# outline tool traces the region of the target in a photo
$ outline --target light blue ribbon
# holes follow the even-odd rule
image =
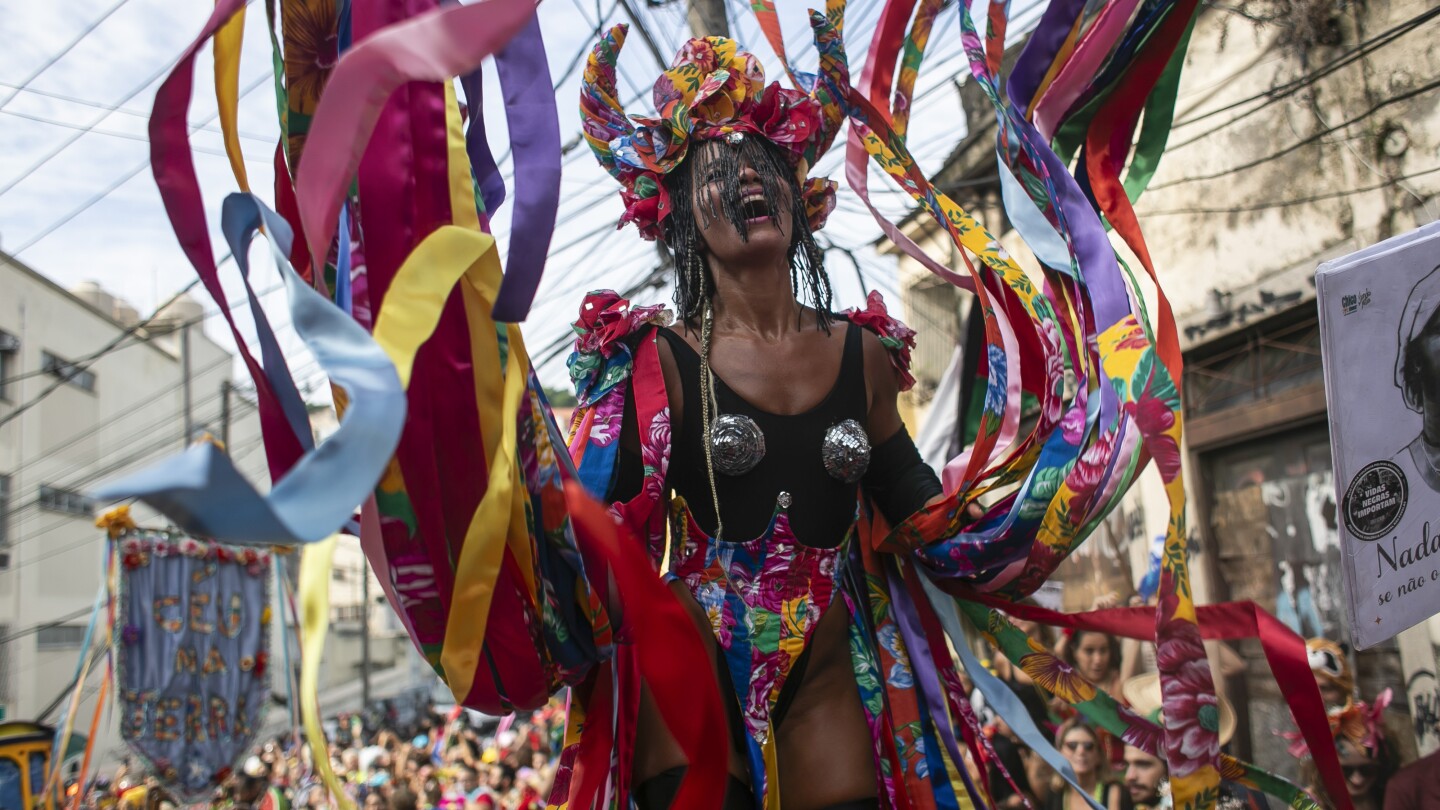
[[[1034,751],[1089,803],[1093,810],[1107,810],[1080,787],[1072,767],[1039,729],[1022,703],[1009,687],[976,660],[966,634],[953,598],[939,589],[923,574],[919,577],[947,635],[949,635],[965,669],[990,706],[1017,734],[1023,743]]]
[[[1040,262],[1047,267],[1070,274],[1071,260],[1069,249],[1063,238],[1032,200],[1027,191],[1004,160],[997,158],[1004,208],[1015,229]]]
[[[293,236],[290,226],[253,195],[236,193],[227,197],[222,212],[222,228],[243,271],[247,246],[263,222],[271,252],[287,288],[291,317],[297,331],[330,379],[348,393],[349,405],[337,431],[325,442],[307,452],[267,495],[261,495],[214,444],[199,444],[171,458],[96,489],[94,496],[104,502],[136,497],[161,512],[185,532],[227,543],[253,545],[288,545],[320,541],[344,525],[377,484],[398,443],[406,412],[405,394],[391,360],[362,327],[296,275],[286,258]]]

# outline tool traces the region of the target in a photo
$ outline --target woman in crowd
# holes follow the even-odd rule
[[[1352,699],[1342,708],[1332,708],[1328,716],[1349,798],[1354,810],[1382,810],[1388,781],[1399,767],[1400,758],[1386,730],[1385,711],[1392,698],[1393,692],[1387,688],[1371,703]],[[1318,770],[1308,748],[1298,733],[1291,732],[1281,735],[1292,741],[1288,752],[1302,759],[1301,782],[1328,810],[1334,810],[1338,805],[1322,786]]]
[[[1122,656],[1122,647],[1119,639],[1106,633],[1077,629],[1073,634],[1063,637],[1059,643],[1057,652],[1064,661],[1072,666],[1086,681],[1121,700],[1122,686],[1134,665],[1134,659],[1127,665]],[[1124,760],[1124,742],[1101,729],[1095,729],[1101,743],[1100,749],[1108,766],[1117,769],[1122,768]],[[1052,708],[1062,717],[1075,716],[1075,709],[1062,701],[1052,701]]]
[[[1045,805],[1045,810],[1089,810],[1086,794],[1109,810],[1122,810],[1125,803],[1124,791],[1119,783],[1110,778],[1108,759],[1102,755],[1100,738],[1095,729],[1075,717],[1062,723],[1055,737],[1056,746],[1074,770],[1079,786],[1085,790],[1083,795],[1056,778],[1049,799]]]

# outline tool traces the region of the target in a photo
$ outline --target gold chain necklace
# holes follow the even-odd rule
[[[701,349],[702,431],[708,481],[712,496],[716,524],[715,539],[720,540],[723,533],[723,523],[720,512],[712,452],[711,429],[712,414],[719,409],[715,397],[715,389],[713,375],[709,364],[713,327],[713,305],[707,296],[702,321]]]

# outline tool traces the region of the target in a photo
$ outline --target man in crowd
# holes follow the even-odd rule
[[[1162,788],[1168,781],[1168,768],[1164,761],[1136,747],[1126,745],[1124,755],[1124,784],[1133,806],[1134,810],[1152,810],[1160,805],[1164,797]]]

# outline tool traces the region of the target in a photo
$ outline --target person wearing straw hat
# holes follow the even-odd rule
[[[1169,775],[1165,760],[1133,745],[1126,745],[1124,753],[1124,787],[1134,810],[1154,810],[1171,807],[1168,779]],[[1165,727],[1167,734],[1184,733],[1192,727],[1192,723],[1178,722],[1174,725],[1165,724],[1162,714],[1163,700],[1158,673],[1148,673],[1126,680],[1121,691],[1135,713]],[[1195,726],[1216,725],[1221,746],[1225,746],[1234,735],[1238,719],[1226,698],[1217,696],[1214,707],[1204,706],[1195,713]],[[1264,800],[1246,790],[1227,782],[1222,784],[1221,798],[1217,806],[1221,808],[1265,808]]]

